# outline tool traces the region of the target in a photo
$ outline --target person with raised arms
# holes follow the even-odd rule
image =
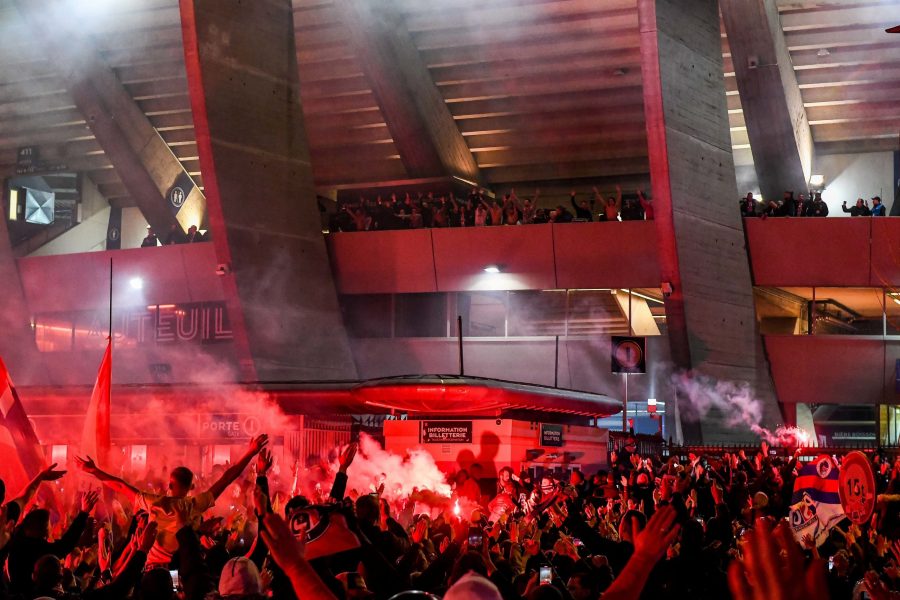
[[[82,470],[94,476],[111,489],[129,499],[134,505],[135,512],[143,510],[147,512],[158,525],[157,540],[148,555],[147,563],[149,568],[159,566],[167,568],[178,548],[176,537],[177,525],[175,517],[176,508],[187,511],[195,528],[199,525],[201,515],[215,504],[216,500],[241,474],[255,456],[265,448],[268,443],[268,436],[264,434],[253,439],[242,458],[229,467],[206,491],[192,495],[194,473],[185,466],[176,467],[170,474],[167,495],[156,494],[148,491],[142,491],[125,481],[100,469],[90,457],[76,457],[76,461]]]

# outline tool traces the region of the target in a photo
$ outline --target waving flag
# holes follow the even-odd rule
[[[111,341],[108,340],[107,347],[100,365],[85,420],[81,443],[81,452],[96,459],[101,466],[108,466],[108,457],[111,444],[110,439],[110,407],[111,385]]]
[[[36,434],[19,399],[18,395],[4,363],[0,358],[0,415],[2,415],[2,423],[7,429],[17,456],[27,476],[26,482],[44,468],[45,460]]]
[[[839,470],[832,458],[826,455],[820,455],[813,461],[803,466],[795,482],[790,515],[790,519],[795,538],[800,542],[807,535],[811,536],[818,546],[824,542],[830,530],[845,517],[839,494]]]

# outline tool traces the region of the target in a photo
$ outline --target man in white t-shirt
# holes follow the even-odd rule
[[[135,511],[143,510],[148,512],[152,520],[156,521],[158,525],[157,540],[148,555],[147,568],[159,566],[167,568],[178,547],[175,535],[178,529],[175,516],[177,509],[184,510],[195,528],[200,524],[201,516],[205,511],[212,507],[219,495],[238,478],[251,461],[268,444],[268,436],[264,434],[252,440],[242,458],[229,467],[217,481],[207,490],[195,495],[189,495],[193,488],[193,474],[187,467],[179,466],[171,471],[167,496],[139,490],[134,486],[115,476],[101,470],[90,457],[82,458],[76,457],[79,466],[86,472],[96,477],[115,492],[123,495],[133,503]]]

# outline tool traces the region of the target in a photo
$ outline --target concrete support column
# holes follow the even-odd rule
[[[735,201],[737,196],[723,79],[717,0],[639,0],[642,70],[652,186],[663,288],[672,290],[665,300],[671,355],[676,368],[690,375],[751,384],[764,408],[761,425],[770,425],[780,421],[773,387],[757,330],[751,279],[742,225]],[[699,421],[690,419],[692,408],[684,397],[677,399],[685,440],[696,442],[733,441],[741,436],[756,437],[729,425],[721,414],[711,413]]]
[[[366,76],[409,176],[415,178],[454,176],[481,183],[481,175],[477,163],[432,78],[393,0],[338,0],[334,5],[342,14]]]
[[[3,290],[0,308],[0,354],[15,382],[48,383],[45,376],[46,371],[39,362],[39,354],[34,342],[34,336],[30,326],[30,314],[13,252],[8,230],[8,214],[0,207],[0,217],[3,221],[0,225],[0,280]]]
[[[775,0],[721,0],[721,11],[726,30],[757,177],[764,200],[779,200],[784,190],[793,190],[795,194],[807,192],[814,151],[812,135]]]
[[[158,235],[164,237],[173,225],[185,232],[192,224],[203,228],[206,223],[205,197],[152,124],[109,66],[104,63],[76,20],[48,19],[47,15],[64,14],[67,9],[57,0],[16,0],[14,4],[42,44],[47,56],[59,71],[73,100],[137,206]],[[176,187],[182,192],[172,195]]]
[[[300,101],[291,1],[287,0],[180,0],[188,82],[211,228],[219,262],[225,265],[224,281],[237,348],[242,357],[242,377],[253,380],[329,380],[356,379],[356,371],[342,321],[321,228]]]

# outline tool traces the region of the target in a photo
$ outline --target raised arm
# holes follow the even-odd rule
[[[637,189],[636,191],[638,199],[640,204],[645,210],[648,206],[648,202],[644,196],[641,189]]]
[[[514,188],[512,188],[510,194],[510,199],[514,206],[518,209],[520,208],[520,202],[518,196],[517,196]]]
[[[149,522],[131,544],[133,549],[124,567],[117,573],[109,584],[89,592],[82,597],[86,600],[114,600],[127,597],[130,590],[136,586],[140,581],[143,570],[146,563],[147,555],[155,542],[157,534],[157,522]]]
[[[269,514],[264,518],[265,530],[260,534],[269,548],[271,556],[275,562],[287,575],[298,598],[307,598],[311,600],[336,600],[334,596],[305,558],[305,542],[294,537],[284,520],[273,514]]]
[[[622,190],[620,185],[616,185],[616,209],[619,210],[621,209],[622,201]]]
[[[254,457],[268,444],[268,438],[267,434],[262,434],[251,441],[249,446],[243,457],[234,464],[228,468],[225,472],[208,490],[214,498],[218,498],[240,475],[249,464]]]
[[[89,514],[96,504],[99,499],[99,492],[95,491],[90,491],[83,494],[80,501],[80,511],[71,523],[63,535],[57,540],[49,545],[49,554],[54,554],[57,556],[65,556],[74,550],[84,531],[88,520]]]
[[[186,600],[198,600],[206,597],[211,592],[215,590],[215,584],[209,567],[203,557],[201,544],[198,536],[191,525],[188,511],[182,506],[174,511],[175,521],[177,529],[176,536],[178,543],[178,549],[177,556],[180,576]]]
[[[636,537],[634,543],[634,553],[628,561],[622,571],[603,595],[605,600],[638,600],[653,568],[666,551],[671,543],[675,541],[680,527],[676,522],[676,513],[672,507],[666,506],[655,512],[648,522],[646,527]]]
[[[62,477],[67,472],[60,470],[54,470],[58,463],[54,463],[37,474],[26,487],[19,496],[11,500],[19,505],[20,511],[20,515],[25,513],[25,508],[34,497],[42,482],[47,481],[53,481]]]
[[[329,496],[339,504],[344,498],[347,485],[347,471],[357,453],[358,447],[357,443],[352,443],[341,452],[339,459],[339,470],[334,482]]]
[[[140,490],[127,482],[115,476],[104,471],[98,467],[90,456],[83,458],[75,456],[76,462],[81,469],[87,473],[94,476],[102,483],[117,493],[122,494],[131,502],[140,494]]]

